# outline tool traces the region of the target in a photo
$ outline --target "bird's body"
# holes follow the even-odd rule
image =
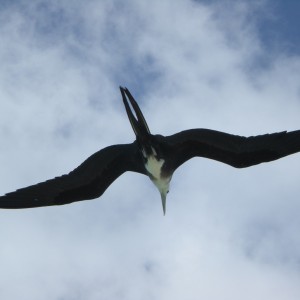
[[[152,135],[141,111],[128,89],[120,88],[127,114],[136,136],[136,141],[130,144],[115,145],[104,148],[91,156],[79,166],[68,174],[12,192],[0,197],[0,208],[26,208],[67,204],[73,202],[97,198],[101,196],[114,180],[127,171],[131,171],[147,175],[160,191],[164,214],[166,209],[166,198],[173,173],[183,163],[196,156],[213,159],[227,164],[237,168],[243,168],[269,161],[275,160],[300,151],[300,130],[289,132],[283,132],[250,137],[242,137],[208,129],[192,129],[183,131],[170,136]],[[132,111],[132,106],[135,116]]]
[[[148,173],[149,178],[151,179],[154,184],[163,195],[166,195],[169,191],[169,187],[172,176],[172,174],[168,173],[169,174],[164,174],[163,169],[165,162],[165,160],[161,158],[162,159],[157,159],[154,155],[150,155],[147,159],[147,161],[145,165],[145,167]],[[163,208],[165,214],[165,200],[162,199],[163,203]]]
[[[150,155],[147,159],[146,164],[145,162],[145,167],[149,174],[149,176],[151,179],[156,180],[161,179],[161,173],[163,164],[164,166],[165,160],[163,159],[156,159],[154,155]]]

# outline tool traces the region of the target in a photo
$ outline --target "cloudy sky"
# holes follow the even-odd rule
[[[300,128],[300,74],[299,1],[273,0],[250,1],[160,0],[147,1],[133,0],[42,1],[10,1],[0,0],[0,194],[69,172],[95,151],[112,144],[133,142],[134,136],[122,104],[118,86],[127,86],[140,104],[152,132],[168,135],[187,128],[209,128],[246,136]],[[293,155],[275,162],[240,170],[212,161],[198,158],[188,162],[174,174],[167,202],[167,215],[163,217],[159,193],[147,177],[127,172],[115,182],[100,199],[62,206],[13,211],[0,210],[0,298],[12,300],[96,300],[100,299],[149,300],[171,299],[240,300],[300,300],[300,155]]]

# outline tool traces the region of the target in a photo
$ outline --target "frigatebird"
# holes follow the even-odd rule
[[[188,160],[197,156],[212,159],[227,164],[236,168],[243,168],[275,160],[300,151],[300,130],[289,132],[284,131],[277,133],[246,137],[234,135],[209,129],[193,129],[182,131],[170,136],[155,135],[151,134],[145,119],[137,103],[127,88],[120,87],[123,102],[130,122],[136,137],[135,141],[130,144],[122,144],[109,146],[93,154],[80,165],[68,174],[5,194],[0,199],[0,208],[6,208],[15,209],[67,204],[72,202],[97,198],[101,196],[114,180],[127,171],[137,172],[148,176],[160,192],[164,215],[166,211],[166,198],[173,173],[181,165]]]

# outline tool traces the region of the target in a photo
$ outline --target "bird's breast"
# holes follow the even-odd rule
[[[145,164],[145,167],[150,177],[153,177],[150,179],[160,179],[161,177],[161,172],[162,166],[163,166],[165,161],[164,159],[160,159],[158,160],[152,155],[149,155]]]

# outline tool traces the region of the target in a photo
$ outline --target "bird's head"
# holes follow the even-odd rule
[[[159,180],[155,179],[152,179],[153,182],[158,189],[161,195],[162,204],[164,216],[166,212],[166,198],[169,191],[170,181],[171,181],[171,177],[167,178],[160,178]]]

